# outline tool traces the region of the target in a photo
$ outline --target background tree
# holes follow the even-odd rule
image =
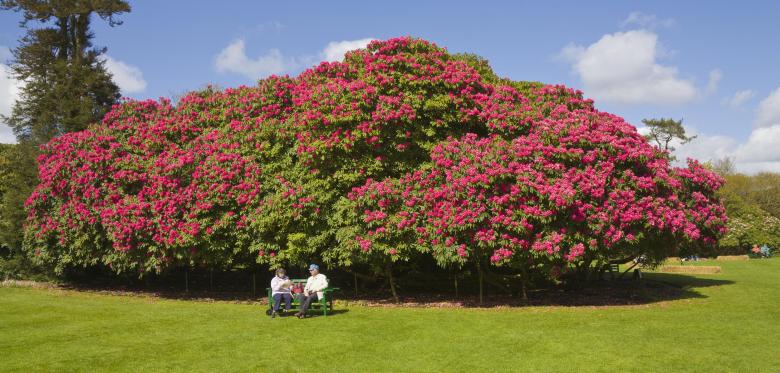
[[[642,122],[651,131],[644,137],[653,142],[660,148],[671,152],[675,150],[670,144],[674,139],[680,140],[681,144],[685,144],[696,138],[696,136],[687,137],[681,120],[674,120],[670,118],[663,118],[659,119],[643,119]]]
[[[766,244],[775,248],[780,247],[780,174],[764,172],[752,176],[736,172],[733,160],[727,159],[714,161],[711,167],[725,178],[726,182],[717,193],[723,202],[729,217],[728,226],[728,233],[719,241],[718,254],[744,254],[754,245]]]
[[[8,156],[14,145],[8,144],[0,144],[0,201],[3,201],[3,195],[5,194],[7,181],[9,174],[9,164],[10,162]],[[0,279],[5,279],[6,277],[5,271],[6,261],[10,253],[7,246],[0,239]],[[2,215],[2,211],[0,209],[0,234],[7,231],[6,220]]]
[[[731,188],[726,183],[727,187],[720,192],[729,217],[728,226],[728,231],[719,242],[718,254],[745,254],[754,245],[768,245],[774,248],[780,247],[780,219],[769,213],[753,200],[742,197]]]
[[[713,171],[724,177],[735,174],[736,172],[736,166],[733,158],[727,157],[715,160],[710,162],[709,164]]]
[[[756,202],[761,208],[769,213],[776,218],[780,218],[780,174],[767,172],[763,172],[751,177],[750,199]]]
[[[10,170],[10,155],[13,149],[14,145],[10,144],[0,144],[0,201],[2,201],[7,189],[8,179],[11,175]],[[7,232],[6,221],[7,221],[2,214],[2,210],[0,210],[0,234]],[[5,248],[3,243],[4,241],[0,238],[0,248]]]
[[[119,88],[113,82],[100,57],[107,49],[94,47],[92,43],[94,35],[90,29],[93,14],[107,21],[112,26],[121,24],[115,17],[130,10],[129,3],[119,0],[1,0],[0,9],[18,12],[23,16],[19,26],[27,30],[18,47],[13,50],[13,58],[10,62],[11,73],[15,79],[25,82],[9,117],[0,118],[12,128],[18,142],[9,155],[8,174],[5,179],[6,188],[0,208],[4,229],[0,241],[8,246],[12,253],[20,251],[22,226],[25,218],[24,203],[38,182],[36,157],[39,153],[39,146],[62,134],[82,130],[92,123],[100,121],[104,115],[120,98]]]

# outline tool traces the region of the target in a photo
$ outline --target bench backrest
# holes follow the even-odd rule
[[[308,279],[290,279],[294,286],[300,284],[304,287]],[[330,285],[328,288],[324,289],[323,294],[323,299],[324,297],[326,301],[327,300],[332,296],[331,291],[332,291]]]

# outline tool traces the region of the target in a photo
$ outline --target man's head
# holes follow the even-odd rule
[[[319,266],[315,264],[311,264],[309,267],[309,271],[312,276],[316,276],[319,272]]]
[[[285,276],[286,274],[286,273],[285,269],[281,268],[280,268],[276,270],[276,276],[280,277],[280,278]]]

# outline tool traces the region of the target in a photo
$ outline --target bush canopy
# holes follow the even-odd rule
[[[103,264],[118,272],[161,271],[171,266],[194,265],[225,267],[258,263],[280,266],[320,260],[333,266],[348,267],[358,263],[380,266],[430,256],[444,268],[499,266],[525,273],[531,271],[554,277],[569,269],[642,256],[653,261],[715,245],[726,228],[724,209],[716,195],[723,179],[692,159],[685,168],[671,167],[668,153],[648,144],[632,125],[615,115],[599,111],[580,92],[563,87],[496,78],[485,61],[473,55],[454,55],[426,40],[405,37],[371,42],[366,48],[348,52],[342,62],[324,62],[293,78],[273,76],[260,80],[256,86],[218,90],[210,88],[184,96],[174,105],[168,100],[128,101],[115,105],[100,123],[80,132],[59,136],[44,146],[39,161],[41,183],[26,203],[29,214],[25,231],[25,247],[36,261],[62,268]]]

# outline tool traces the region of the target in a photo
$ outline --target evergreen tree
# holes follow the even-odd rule
[[[2,201],[7,189],[8,180],[11,175],[10,170],[10,156],[14,148],[14,144],[0,144],[0,202]],[[5,225],[7,221],[2,214],[4,212],[0,208],[0,235],[1,235],[8,231]],[[0,256],[1,258],[4,246],[3,244],[4,240],[0,237]]]
[[[95,48],[92,44],[93,34],[90,30],[90,22],[93,12],[113,25],[121,24],[114,16],[130,10],[129,5],[123,0],[52,0],[48,1],[26,0],[1,0],[0,5],[3,9],[21,12],[23,16],[20,26],[27,29],[27,33],[20,41],[21,45],[13,51],[14,58],[11,63],[11,71],[15,78],[25,82],[20,97],[6,121],[12,128],[20,143],[39,145],[61,134],[85,129],[88,124],[99,121],[108,109],[120,98],[119,89],[113,82],[100,57],[106,48]],[[44,26],[36,29],[32,24]]]
[[[124,0],[0,0],[0,9],[18,12],[23,16],[19,26],[28,31],[20,40],[20,44],[13,52],[10,68],[13,77],[25,83],[9,116],[0,118],[12,128],[19,144],[7,154],[9,162],[3,184],[6,190],[2,197],[0,212],[1,225],[0,243],[8,246],[13,254],[21,251],[22,227],[25,219],[24,202],[38,183],[36,159],[41,145],[62,134],[82,130],[92,123],[100,121],[102,117],[120,97],[119,88],[113,83],[101,57],[106,49],[94,47],[92,43],[95,34],[89,29],[94,14],[114,26],[122,23],[114,17],[130,11],[130,5]]]
[[[696,138],[696,136],[687,137],[681,120],[677,120],[662,118],[660,119],[643,119],[642,122],[647,126],[650,131],[645,137],[647,139],[654,142],[660,148],[671,152],[675,150],[670,144],[672,140],[677,139],[681,141],[681,144],[685,144]]]

